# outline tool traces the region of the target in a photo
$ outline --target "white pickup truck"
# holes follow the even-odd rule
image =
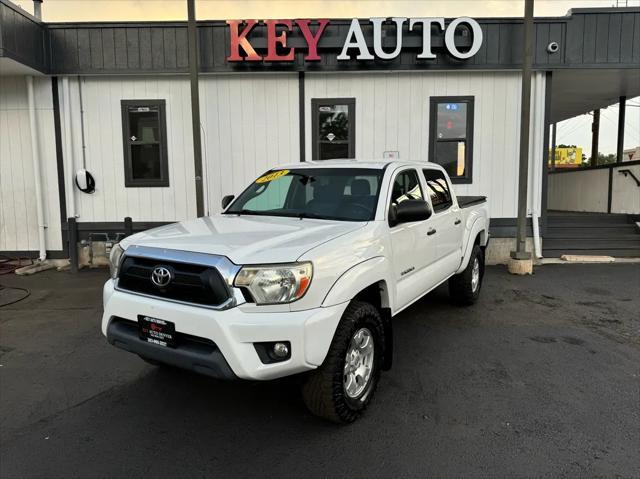
[[[127,237],[111,252],[111,277],[104,286],[102,331],[112,345],[135,353],[152,364],[177,366],[217,378],[267,380],[305,372],[303,395],[306,405],[315,414],[337,422],[351,422],[361,415],[373,396],[382,371],[390,368],[392,360],[392,317],[447,280],[451,296],[457,303],[472,304],[480,293],[484,270],[484,253],[488,240],[489,213],[485,197],[455,197],[449,177],[440,165],[422,162],[371,162],[336,160],[295,164],[271,170],[250,184],[238,197],[224,197],[222,214],[169,225]]]

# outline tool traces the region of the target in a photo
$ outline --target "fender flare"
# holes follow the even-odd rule
[[[361,292],[375,284],[382,282],[385,286],[381,290],[380,313],[384,323],[384,329],[385,343],[382,370],[390,370],[393,359],[393,334],[391,316],[391,312],[395,303],[395,290],[391,285],[389,279],[392,274],[391,266],[387,258],[379,256],[364,261],[355,265],[341,275],[328,292],[323,302],[323,307],[349,302]]]
[[[485,222],[483,217],[477,217],[469,230],[470,232],[467,236],[467,241],[466,245],[464,249],[464,254],[460,265],[456,273],[457,274],[461,272],[466,268],[470,258],[476,238],[481,232],[485,231],[485,239],[481,239],[481,246],[485,246],[486,242],[486,231]]]
[[[324,307],[340,304],[351,300],[359,293],[371,285],[383,280],[387,286],[386,295],[386,302],[384,293],[382,296],[381,307],[386,308],[392,307],[395,300],[395,290],[389,287],[389,282],[390,266],[388,260],[382,256],[377,256],[361,262],[353,266],[342,274],[334,283],[324,298],[322,305]]]

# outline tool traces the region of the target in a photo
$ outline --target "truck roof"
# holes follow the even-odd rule
[[[292,168],[290,169],[311,168],[358,168],[383,169],[388,166],[414,166],[418,167],[433,166],[440,168],[436,163],[421,161],[411,161],[389,160],[378,159],[368,160],[342,159],[334,159],[332,160],[310,161],[280,165],[271,169]]]

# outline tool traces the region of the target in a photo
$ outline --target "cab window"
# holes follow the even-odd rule
[[[444,173],[438,170],[430,169],[424,169],[423,172],[425,177],[427,188],[431,201],[434,212],[444,211],[452,205],[452,198],[450,189],[446,179]]]
[[[391,203],[394,204],[398,204],[408,199],[423,199],[423,195],[420,184],[417,172],[414,170],[407,170],[398,174],[395,179],[393,185]]]

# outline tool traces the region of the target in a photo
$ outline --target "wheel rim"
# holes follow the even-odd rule
[[[478,288],[480,280],[480,264],[477,258],[474,258],[472,273],[471,281],[472,291],[475,292]]]
[[[351,398],[356,398],[362,394],[365,390],[370,382],[373,370],[374,350],[374,342],[373,337],[369,329],[365,328],[361,328],[353,335],[346,353],[343,377],[343,383],[345,394]]]

